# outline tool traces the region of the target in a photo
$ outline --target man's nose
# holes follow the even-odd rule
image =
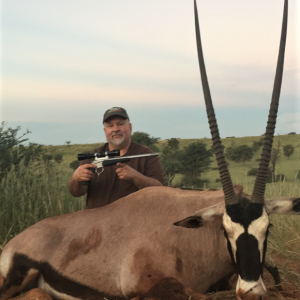
[[[117,125],[114,125],[112,129],[114,133],[115,132],[120,131],[119,128],[120,127],[116,124]]]

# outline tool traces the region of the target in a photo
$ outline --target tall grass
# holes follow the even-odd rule
[[[21,162],[17,170],[13,168],[0,183],[0,251],[8,241],[17,234],[36,222],[47,217],[59,215],[79,210],[85,208],[85,197],[74,198],[70,194],[67,188],[67,183],[72,174],[73,170],[64,165],[54,164],[48,164],[41,161],[31,162],[26,168]],[[300,216],[287,216],[271,215],[270,218],[272,225],[268,239],[267,261],[278,266],[283,282],[289,291],[300,290]],[[266,189],[266,198],[275,198],[289,196],[300,197],[300,181],[296,179],[292,182],[280,182],[267,184]],[[251,194],[253,188],[254,178],[246,176],[239,178],[233,178],[234,184],[239,184],[244,186],[244,192]],[[216,294],[214,299],[235,299],[234,293],[230,292],[229,294],[221,294],[221,298]],[[294,298],[286,296],[285,300]],[[300,299],[300,293],[298,298],[293,299]],[[283,299],[279,297],[274,299]]]
[[[79,210],[85,208],[85,201],[84,197],[76,198],[72,197],[68,191],[67,186],[67,182],[72,173],[71,169],[62,168],[58,165],[53,163],[51,164],[40,161],[34,161],[26,167],[21,163],[17,169],[13,168],[10,170],[0,183],[0,249],[13,237],[17,234],[38,221],[45,218]]]

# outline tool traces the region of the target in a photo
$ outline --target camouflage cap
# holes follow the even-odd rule
[[[114,116],[120,116],[126,119],[130,119],[129,118],[127,114],[126,110],[120,107],[113,107],[109,109],[105,112],[103,119],[103,122],[105,122],[109,117]]]

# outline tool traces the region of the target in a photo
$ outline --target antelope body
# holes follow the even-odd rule
[[[222,229],[222,219],[218,218],[208,226],[204,226],[201,230],[174,226],[173,223],[190,215],[200,209],[209,212],[206,208],[218,203],[224,211],[224,197],[222,191],[192,191],[163,187],[154,187],[141,190],[105,207],[68,214],[43,220],[25,230],[6,245],[0,259],[0,270],[6,280],[1,300],[11,297],[11,293],[23,287],[23,283],[31,279],[38,279],[38,285],[52,296],[61,299],[116,299],[129,299],[136,296],[145,297],[149,291],[164,280],[170,278],[199,293],[205,293],[210,286],[226,275],[232,272],[233,268]],[[23,273],[18,275],[18,270],[23,267]]]
[[[0,271],[5,280],[0,296],[0,300],[6,300],[16,292],[22,290],[28,282],[37,278],[39,286],[58,299],[124,299],[159,298],[164,300],[189,299],[184,296],[193,295],[194,299],[202,299],[201,293],[206,292],[211,285],[235,269],[238,277],[236,292],[237,300],[250,300],[261,299],[266,291],[262,278],[262,274],[266,250],[270,213],[285,214],[300,214],[300,198],[264,199],[265,188],[279,102],[282,78],[287,27],[288,0],[285,1],[279,52],[271,104],[260,163],[252,195],[245,195],[240,188],[233,188],[223,151],[207,79],[200,36],[197,10],[195,1],[195,14],[196,36],[199,64],[207,113],[223,191],[186,191],[163,187],[156,187],[143,189],[103,208],[84,211],[44,220],[29,228],[10,241],[4,249],[0,259]],[[178,297],[179,289],[184,290],[183,299]]]

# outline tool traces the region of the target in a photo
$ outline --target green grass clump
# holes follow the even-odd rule
[[[42,161],[31,162],[26,168],[21,162],[17,169],[12,168],[0,183],[0,250],[14,236],[28,227],[42,219],[52,216],[55,216],[79,210],[85,208],[85,197],[75,198],[70,194],[67,187],[67,183],[72,174],[71,168],[64,168],[59,165],[54,163],[50,164]]]

